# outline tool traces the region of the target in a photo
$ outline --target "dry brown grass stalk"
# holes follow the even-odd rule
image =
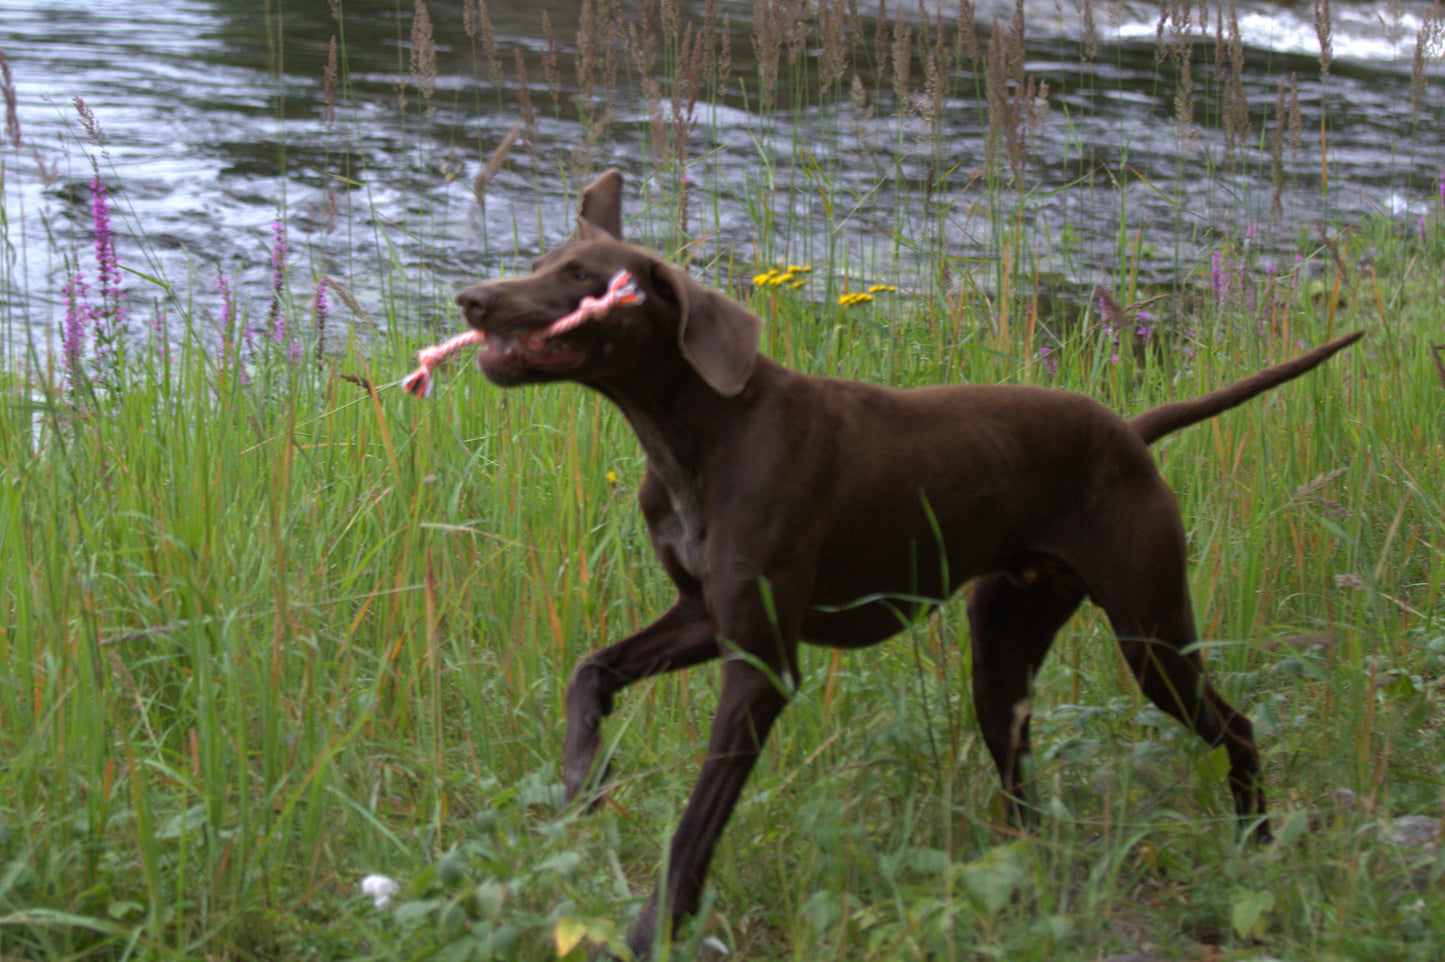
[[[848,50],[846,26],[847,14],[846,0],[818,0],[818,28],[821,44],[818,64],[820,82],[824,88],[830,89],[838,87],[846,71]]]
[[[324,104],[323,113],[326,129],[330,132],[334,127],[336,114],[335,110],[339,91],[339,73],[338,38],[334,33],[330,38],[327,63],[324,69],[323,81],[324,93]]]
[[[1176,87],[1174,98],[1176,127],[1180,139],[1189,138],[1193,127],[1193,87],[1192,70],[1194,13],[1188,0],[1163,0],[1156,32],[1157,39],[1156,58],[1158,62],[1173,61],[1177,72]]]
[[[1094,13],[1093,0],[1082,0],[1081,11],[1083,30],[1083,45],[1084,55],[1082,59],[1084,63],[1090,63],[1097,57],[1100,40]]]
[[[87,134],[91,146],[103,147],[107,139],[103,129],[96,118],[94,114],[81,97],[75,95],[73,102],[79,116],[81,123]]]
[[[1024,65],[1026,57],[1025,42],[1025,0],[1016,0],[1013,15],[1007,35],[1005,48],[1007,76],[1016,83],[1022,84],[1024,77]]]
[[[0,51],[0,93],[3,97],[5,105],[5,124],[6,136],[16,148],[23,146],[23,138],[18,117],[17,98],[10,66],[4,54]]]
[[[481,40],[487,76],[493,86],[500,86],[502,78],[501,64],[498,57],[495,28],[490,16],[486,0],[464,0],[463,9],[463,24],[465,32],[474,41]]]
[[[912,29],[902,13],[901,5],[896,12],[892,27],[893,44],[891,53],[892,71],[892,85],[898,116],[902,118],[907,116],[911,111]]]
[[[561,90],[561,74],[558,57],[558,44],[548,14],[543,10],[541,17],[542,28],[545,46],[541,56],[544,75],[553,104],[554,113],[560,110]]]
[[[645,82],[653,78],[662,38],[658,11],[651,2],[643,2],[638,4],[635,10],[635,19],[628,24],[628,47],[637,76]]]
[[[704,0],[702,32],[704,49],[703,58],[704,74],[713,90],[717,89],[718,81],[717,67],[718,63],[720,42],[725,42],[727,38],[719,36],[719,18],[716,0]]]
[[[1303,125],[1297,76],[1293,71],[1290,76],[1290,88],[1289,121],[1288,126],[1289,136],[1288,140],[1292,156],[1297,156],[1302,146],[1302,135]]]
[[[666,115],[663,104],[664,97],[661,85],[655,77],[645,76],[643,82],[646,95],[649,119],[649,134],[651,155],[659,163],[666,151]]]
[[[947,42],[947,32],[942,21],[942,10],[940,5],[930,26],[926,16],[921,16],[922,27],[919,48],[928,52],[922,59],[924,78],[923,116],[925,121],[925,148],[935,150],[940,142],[943,111],[950,90],[953,64],[953,45]],[[923,0],[919,0],[920,14],[924,14]]]
[[[955,58],[960,60],[965,52],[970,63],[976,65],[981,62],[981,50],[977,34],[977,13],[973,0],[959,0],[956,17],[957,21],[955,36]]]
[[[677,0],[657,0],[659,8],[659,15],[665,40],[671,49],[677,49],[681,30],[681,17]]]
[[[514,67],[517,84],[518,107],[522,125],[526,136],[526,146],[529,153],[535,158],[537,149],[538,132],[535,107],[532,100],[524,58],[520,47],[514,49]]]
[[[1008,86],[1004,34],[1000,28],[999,19],[995,17],[990,30],[986,58],[985,81],[987,128],[985,143],[985,164],[990,173],[997,170],[999,149],[1004,139],[1008,116]]]
[[[1020,5],[1010,26],[1006,31],[995,17],[990,31],[984,80],[988,125],[985,147],[986,169],[991,172],[997,171],[1001,148],[1012,182],[1021,181],[1025,171],[1029,139],[1047,118],[1049,111],[1047,83],[1025,74],[1024,69],[1022,19],[1019,13]]]
[[[434,93],[437,74],[433,26],[424,0],[415,0],[411,29],[409,59],[411,75],[426,107],[427,115],[435,115],[435,108],[430,101]]]
[[[1416,120],[1419,116],[1428,82],[1428,64],[1440,56],[1442,43],[1445,39],[1445,9],[1438,0],[1430,5],[1417,34],[1412,66],[1411,87],[1411,117]]]
[[[1313,0],[1314,24],[1320,47],[1320,62],[1322,75],[1329,75],[1332,59],[1332,37],[1333,27],[1330,0]]]
[[[721,99],[727,91],[732,68],[732,34],[730,17],[724,13],[721,20],[721,28],[716,32],[719,41],[716,47],[716,65],[711,69],[714,96]]]
[[[868,135],[873,117],[873,110],[867,89],[860,76],[856,72],[851,80],[849,97],[850,111],[856,140],[865,148],[871,146],[871,140]]]
[[[619,49],[623,39],[615,5],[605,0],[582,0],[579,12],[576,70],[579,113],[584,132],[583,140],[573,148],[569,162],[574,175],[581,178],[591,171],[597,147],[615,111],[610,105],[610,98],[615,89]],[[599,105],[597,95],[599,74],[607,100]]]
[[[350,290],[329,275],[323,275],[320,282],[336,293],[338,297],[352,313],[356,317],[364,322],[369,324],[373,322],[372,318],[361,306]]]
[[[577,36],[576,81],[583,110],[587,112],[595,87],[595,79],[599,63],[599,43],[602,38],[602,31],[599,25],[595,0],[581,0]]]
[[[1282,216],[1282,196],[1284,181],[1283,152],[1289,124],[1288,107],[1288,82],[1281,76],[1278,86],[1275,109],[1275,124],[1270,133],[1269,148],[1270,152],[1271,178],[1273,189],[1271,197],[1271,215],[1277,222]]]
[[[695,31],[692,25],[688,23],[682,41],[671,103],[674,140],[674,156],[680,172],[686,168],[692,138],[696,125],[696,105],[700,93],[703,67],[703,43],[701,34]],[[685,217],[683,223],[685,232]]]
[[[1228,0],[1226,21],[1225,10],[1219,11],[1217,17],[1217,47],[1222,60],[1222,102],[1221,106],[1226,148],[1226,166],[1233,161],[1235,151],[1248,142],[1251,131],[1250,114],[1243,83],[1244,56],[1235,0]]]
[[[473,180],[472,187],[474,197],[481,208],[485,209],[486,189],[505,161],[507,156],[523,130],[523,122],[515,123],[488,158]]]
[[[606,33],[606,41],[603,51],[603,88],[608,114],[612,113],[618,89],[618,80],[621,67],[625,36],[623,21],[615,4],[611,4],[612,9],[604,11],[603,22],[607,24]]]
[[[880,0],[878,14],[872,39],[873,51],[873,63],[876,77],[881,78],[887,76],[890,70],[891,50],[888,27],[889,22],[887,0]]]
[[[659,162],[666,152],[666,117],[663,105],[664,96],[661,85],[654,74],[661,41],[660,12],[649,2],[642,2],[637,6],[635,21],[628,24],[629,49],[636,74],[640,79],[646,97],[649,120],[649,133],[651,156]]]
[[[753,34],[752,43],[759,70],[759,108],[765,112],[775,105],[779,62],[784,39],[781,6],[781,0],[753,0]]]
[[[779,5],[786,15],[786,34],[789,53],[789,64],[795,67],[803,57],[807,49],[807,26],[811,19],[811,0],[782,0]]]

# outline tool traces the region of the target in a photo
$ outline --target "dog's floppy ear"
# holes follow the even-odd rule
[[[583,190],[578,217],[578,236],[582,239],[620,239],[622,235],[621,218],[621,197],[623,178],[621,172],[611,168]]]
[[[654,288],[675,302],[679,313],[678,331],[679,345],[682,355],[708,385],[724,396],[731,397],[742,391],[755,365],[763,322],[758,316],[720,293],[702,286],[681,270],[658,261],[654,267]]]

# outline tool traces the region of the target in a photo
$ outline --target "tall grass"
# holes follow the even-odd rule
[[[511,150],[546,152],[535,112],[577,118],[583,132],[554,176],[574,187],[594,171],[620,102],[644,105],[650,131],[629,192],[632,231],[748,301],[766,318],[768,352],[803,369],[904,385],[950,381],[1041,383],[1081,391],[1128,411],[1201,392],[1353,326],[1371,330],[1367,343],[1271,396],[1159,445],[1190,529],[1196,609],[1215,677],[1257,722],[1279,842],[1259,851],[1236,843],[1217,757],[1141,700],[1092,610],[1068,627],[1038,687],[1036,778],[1049,814],[1034,837],[1008,830],[967,700],[966,628],[957,606],[867,654],[808,653],[801,687],[719,850],[708,908],[675,954],[715,937],[739,957],[770,959],[1096,958],[1102,955],[1437,958],[1445,941],[1435,847],[1391,842],[1392,818],[1441,812],[1445,444],[1439,352],[1445,217],[1335,225],[1327,240],[1302,239],[1294,269],[1272,274],[1255,261],[1243,221],[1207,264],[1180,258],[1172,285],[1146,283],[1123,206],[1112,295],[1052,297],[1021,214],[1033,195],[1028,134],[1046,93],[1024,67],[1021,20],[981,35],[939,19],[861,18],[852,6],[825,1],[814,20],[771,0],[756,4],[747,56],[714,5],[585,3],[571,79],[555,60],[573,41],[544,31],[543,91],[523,66],[511,84],[485,5],[468,0],[460,28],[473,43],[479,104],[520,122]],[[600,399],[573,388],[499,392],[456,364],[431,402],[417,403],[391,387],[424,337],[403,321],[440,311],[398,252],[365,300],[324,272],[344,253],[307,251],[285,235],[282,208],[260,311],[222,275],[191,285],[152,277],[119,294],[98,225],[57,250],[71,280],[75,347],[7,344],[0,374],[0,595],[5,626],[0,686],[0,953],[9,959],[578,958],[624,929],[690,786],[716,694],[710,672],[665,678],[628,693],[609,725],[620,782],[600,814],[563,810],[557,763],[565,673],[581,653],[640,626],[671,600],[631,504],[643,460],[621,421]],[[412,19],[409,102],[422,167],[447,139],[429,46],[444,24],[437,9]],[[733,184],[704,146],[714,112],[740,96],[759,119],[757,175]],[[976,181],[997,255],[982,264],[949,256],[951,216],[929,199],[959,177]],[[979,96],[990,116],[985,166],[959,170],[934,135],[948,96]],[[1267,182],[1297,130],[1283,85],[1277,132],[1267,137],[1230,101],[1235,161]],[[838,170],[871,163],[892,222],[859,228]],[[350,86],[340,6],[327,98],[344,126]],[[754,222],[756,247],[724,248],[714,232],[741,208]],[[393,252],[436,229],[425,214],[371,238]],[[509,161],[493,140],[477,142],[477,197]],[[359,894],[364,874],[394,875],[403,889],[384,910]],[[1165,29],[1161,58],[1188,65],[1192,47]],[[572,216],[538,204],[539,242]],[[827,139],[804,143],[795,120],[817,113]],[[96,152],[96,199],[113,175]],[[0,166],[22,150],[18,131],[0,149]],[[1180,86],[1181,138],[1194,122]]]

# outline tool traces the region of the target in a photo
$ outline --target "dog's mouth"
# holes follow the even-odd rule
[[[504,333],[487,332],[485,346],[477,355],[479,366],[487,377],[495,382],[504,383],[520,380],[533,373],[564,374],[579,367],[587,356],[575,339],[563,336],[547,337],[544,327],[529,331]]]

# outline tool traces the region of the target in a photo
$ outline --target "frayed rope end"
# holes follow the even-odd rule
[[[485,336],[481,331],[469,330],[449,339],[441,344],[422,349],[417,355],[419,365],[417,369],[401,381],[401,388],[406,392],[416,397],[425,398],[431,395],[434,385],[433,371],[449,356],[465,346],[485,344]]]
[[[429,398],[434,390],[434,379],[431,375],[431,370],[420,368],[401,380],[401,389],[407,393],[419,398]]]

